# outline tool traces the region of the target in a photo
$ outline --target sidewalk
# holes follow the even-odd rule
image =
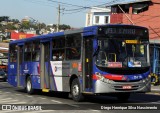
[[[151,92],[160,92],[160,85],[154,86],[152,84],[151,88]]]

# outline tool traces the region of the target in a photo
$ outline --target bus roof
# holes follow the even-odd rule
[[[11,40],[10,44],[22,44],[29,41],[39,40],[43,42],[43,41],[48,40],[49,40],[54,37],[58,37],[66,35],[74,34],[79,33],[83,33],[83,36],[95,35],[97,33],[97,29],[100,27],[109,27],[124,26],[129,26],[127,27],[132,26],[134,26],[136,28],[147,29],[147,28],[140,26],[131,25],[123,24],[107,24],[105,25],[98,25],[86,27],[78,29],[73,30],[69,30],[61,32],[51,33],[43,35],[35,36],[28,38],[18,40],[12,41]]]

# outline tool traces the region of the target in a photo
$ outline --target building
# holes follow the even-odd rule
[[[37,35],[35,34],[29,34],[21,32],[16,33],[18,32],[11,32],[10,35],[10,39],[16,39],[17,40],[18,39],[29,38],[32,37]]]
[[[110,13],[111,9],[109,8],[105,8],[93,7],[87,12],[86,17],[86,22],[85,26],[99,25],[104,24],[110,23]]]
[[[160,37],[160,14],[157,12],[160,12],[160,0],[127,0],[130,2],[119,2],[115,4],[112,5],[111,10],[111,23],[116,23],[131,24],[143,26],[149,28],[150,38],[151,39],[156,39]]]

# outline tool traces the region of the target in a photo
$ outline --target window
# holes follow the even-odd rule
[[[64,60],[65,52],[65,39],[63,36],[62,38],[56,39],[55,38],[52,42],[52,57],[53,61],[60,61]]]
[[[120,68],[125,67],[123,68],[132,67],[145,67],[149,66],[149,64],[147,60],[147,48],[148,44],[129,44],[125,42],[126,40],[116,38],[114,39],[104,39],[106,38],[98,40],[99,49],[98,47],[97,51],[98,51],[96,55],[96,61],[97,65],[101,66],[112,67],[114,63],[112,62],[116,62],[120,65],[117,66]]]
[[[35,41],[34,43],[33,41],[32,52],[32,61],[39,61],[40,57],[40,45],[39,41]]]
[[[129,6],[130,8],[129,4],[125,4],[127,5],[122,5],[120,6],[125,13],[129,13]],[[119,7],[119,11],[122,13],[123,13],[120,8]]]
[[[10,45],[10,62],[16,62],[17,60],[17,45]]]
[[[31,61],[32,53],[32,48],[33,50],[32,43],[31,41],[30,43],[26,43],[24,49],[24,61]]]
[[[117,7],[113,7],[115,6],[111,7],[111,10],[112,14],[116,14],[117,12]]]
[[[105,16],[104,24],[105,23],[109,23],[109,16]]]
[[[95,23],[98,24],[99,22],[99,16],[95,16]]]
[[[88,14],[88,21],[87,25],[90,25],[90,18],[91,20],[90,16],[92,15]]]
[[[67,37],[66,40],[66,60],[76,60],[80,59],[81,53],[81,35],[77,34],[78,35],[72,35]]]

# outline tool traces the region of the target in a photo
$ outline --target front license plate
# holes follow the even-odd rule
[[[132,87],[133,86],[125,85],[127,86],[122,86],[123,89],[131,89]]]

